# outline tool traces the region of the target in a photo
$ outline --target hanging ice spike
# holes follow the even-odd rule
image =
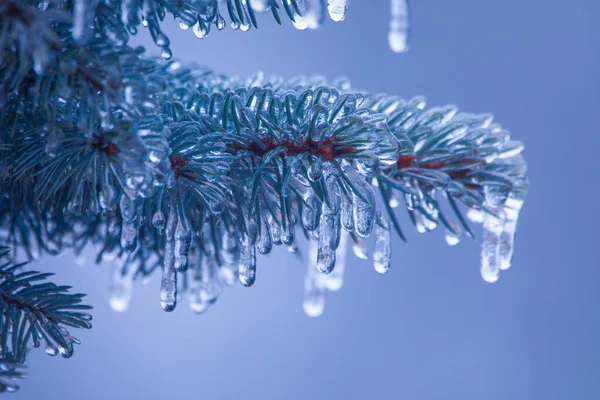
[[[328,14],[330,19],[336,22],[345,21],[350,5],[350,0],[243,0],[239,1],[235,0],[200,0],[200,8],[196,9],[197,18],[192,18],[193,13],[180,15],[180,28],[187,31],[191,26],[193,34],[198,38],[203,39],[210,33],[211,25],[215,25],[220,30],[226,26],[224,15],[228,16],[230,20],[232,29],[245,31],[250,29],[255,23],[255,14],[268,12],[273,14],[279,23],[282,15],[280,11],[285,10],[284,14],[290,18],[294,27],[299,30],[319,29]],[[390,0],[390,14],[388,40],[389,46],[395,53],[404,53],[409,49],[410,31],[409,0]],[[158,33],[154,39],[159,46],[163,48],[164,58],[170,58],[169,43]],[[154,24],[154,21],[142,20],[144,24]],[[223,9],[223,16],[219,10],[219,3]],[[78,0],[77,4],[84,3]],[[78,29],[76,34],[80,34]]]

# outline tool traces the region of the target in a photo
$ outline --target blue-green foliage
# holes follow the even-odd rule
[[[21,369],[26,360],[27,351],[30,346],[37,347],[44,344],[49,355],[60,354],[66,358],[70,357],[74,350],[73,345],[80,342],[70,334],[67,328],[91,328],[91,315],[84,311],[92,307],[81,304],[84,294],[75,294],[69,293],[70,286],[59,286],[46,281],[53,273],[42,273],[35,271],[22,271],[23,264],[14,264],[8,260],[9,249],[0,246],[0,392],[14,390],[16,386],[9,380],[21,378],[22,374]]]
[[[167,59],[171,57],[168,40],[159,25],[168,12],[176,16],[184,28],[192,26],[196,36],[204,37],[212,24],[221,29],[224,25],[216,0],[134,0],[8,1],[0,6],[0,240],[31,259],[73,248],[77,254],[90,243],[98,249],[97,262],[119,260],[121,266],[113,278],[111,305],[121,311],[128,305],[132,281],[162,270],[161,300],[164,310],[174,310],[180,291],[187,291],[193,311],[202,312],[215,302],[225,286],[238,281],[249,287],[256,278],[256,253],[268,254],[275,245],[284,245],[297,254],[297,232],[315,243],[315,254],[309,256],[305,308],[312,316],[321,313],[325,290],[340,286],[320,276],[339,276],[343,237],[348,234],[358,257],[367,257],[364,239],[375,233],[374,266],[382,274],[390,268],[390,227],[404,240],[396,209],[402,202],[414,226],[421,232],[443,227],[449,244],[457,244],[462,232],[474,236],[461,209],[467,207],[470,219],[483,223],[482,276],[489,281],[497,280],[499,270],[510,267],[516,222],[527,188],[526,165],[520,153],[524,147],[488,115],[460,114],[455,106],[427,108],[421,96],[409,100],[387,95],[372,95],[352,89],[346,80],[330,83],[319,77],[285,80],[257,75],[247,80],[222,76],[204,68],[184,66],[179,62],[145,57],[143,49],[128,47],[129,36],[145,25]],[[24,330],[12,347],[1,352],[5,360],[23,361],[26,342],[45,340],[65,355],[71,355],[74,340],[61,326],[89,327],[87,314],[77,312],[81,295],[65,294],[66,287],[31,285],[30,281],[48,277],[43,274],[12,272],[16,266],[4,267],[5,323],[16,323],[11,337]],[[281,8],[293,21],[307,5],[300,1],[229,1],[224,2],[233,27],[244,29],[257,25],[253,4],[261,3],[279,21]],[[23,308],[40,307],[45,324],[37,324]]]

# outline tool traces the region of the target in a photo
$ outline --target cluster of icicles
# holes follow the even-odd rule
[[[126,310],[131,294],[131,287],[144,257],[140,252],[152,228],[163,236],[161,303],[164,310],[172,311],[178,302],[178,292],[188,292],[191,309],[201,313],[216,301],[224,287],[238,281],[250,287],[256,279],[257,254],[268,255],[275,245],[286,245],[291,253],[299,253],[296,231],[302,231],[309,242],[304,309],[311,317],[322,314],[326,292],[342,287],[347,248],[351,247],[358,258],[371,259],[377,273],[385,274],[391,267],[391,226],[398,226],[393,212],[403,201],[418,232],[425,232],[444,226],[448,245],[458,244],[462,228],[471,233],[454,199],[458,198],[468,206],[467,218],[483,226],[481,275],[487,282],[496,282],[500,270],[511,266],[517,219],[526,193],[526,164],[520,154],[523,147],[487,115],[458,114],[455,106],[426,109],[422,96],[409,101],[387,96],[370,96],[322,86],[294,93],[284,86],[276,90],[257,87],[208,94],[191,91],[180,96],[180,102],[163,104],[163,117],[170,132],[171,160],[175,181],[149,199],[121,197],[121,248],[131,252],[123,254],[123,267],[114,271],[110,304],[116,310]],[[439,194],[447,199],[462,225],[447,220],[436,199]],[[374,189],[379,187],[385,212],[379,211]],[[374,234],[374,248],[369,252],[364,239]],[[189,104],[186,112],[176,104]]]
[[[293,18],[293,26],[299,30],[318,29],[325,19],[326,12],[335,23],[345,20],[350,0],[282,0],[282,5]],[[391,0],[390,18],[388,39],[390,48],[395,52],[401,53],[408,50],[409,42],[409,7],[408,0]],[[218,12],[218,0],[199,0],[205,4],[203,8],[204,12],[200,12],[196,21],[183,18],[180,24],[181,28],[186,30],[192,27],[195,35],[199,38],[207,37],[212,23],[219,29],[223,29],[226,25],[225,20]],[[233,29],[249,30],[252,24],[253,12],[265,12],[270,11],[272,7],[279,7],[275,0],[243,0],[242,4],[248,4],[248,8],[240,7],[231,11],[232,6],[227,5],[230,9],[231,25]],[[235,4],[235,0],[229,3]]]

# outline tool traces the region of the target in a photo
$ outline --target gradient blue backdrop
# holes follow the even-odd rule
[[[145,286],[138,285],[128,313],[113,313],[106,302],[109,265],[76,267],[70,255],[37,263],[35,267],[57,271],[59,280],[89,294],[89,302],[95,306],[93,331],[76,333],[83,342],[71,360],[47,357],[41,349],[31,353],[29,375],[15,399],[170,399],[185,398],[244,399],[600,399],[600,349],[598,229],[598,130],[600,75],[600,2],[594,0],[413,1],[413,45],[408,55],[394,55],[387,47],[388,0],[353,0],[345,23],[329,22],[319,31],[297,32],[288,21],[280,28],[263,15],[259,30],[245,33],[231,31],[214,32],[203,42],[169,22],[167,27],[176,57],[201,63],[223,72],[248,75],[258,69],[285,76],[320,73],[332,78],[342,75],[350,77],[355,87],[375,92],[383,91],[406,96],[425,94],[432,106],[453,103],[471,112],[492,112],[515,136],[525,142],[532,186],[519,223],[514,268],[501,274],[499,282],[487,285],[479,276],[479,242],[466,240],[454,248],[446,246],[440,232],[420,236],[412,229],[408,245],[395,241],[392,270],[385,278],[375,273],[370,264],[351,257],[344,290],[328,297],[325,314],[316,320],[305,316],[301,308],[304,267],[282,251],[260,260],[257,283],[251,290],[239,287],[226,291],[216,306],[203,316],[194,316],[184,303],[171,315],[160,311],[157,277]],[[136,41],[156,52],[145,31]]]

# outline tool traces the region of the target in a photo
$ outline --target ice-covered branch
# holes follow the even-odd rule
[[[92,308],[81,303],[84,294],[69,294],[70,286],[58,286],[49,282],[42,282],[54,274],[31,271],[21,271],[22,264],[7,263],[8,248],[0,247],[0,319],[0,392],[17,390],[17,386],[11,381],[22,377],[27,352],[30,345],[36,348],[45,343],[46,353],[52,356],[59,354],[68,359],[73,353],[73,345],[80,342],[71,335],[67,328],[80,328],[89,329],[91,317],[85,310]]]
[[[331,274],[336,268],[342,229],[348,232],[359,257],[366,253],[363,239],[375,232],[374,266],[382,274],[390,269],[390,229],[405,237],[394,210],[403,201],[416,230],[422,232],[442,226],[449,244],[457,244],[463,231],[472,234],[458,203],[470,209],[469,217],[483,222],[482,276],[489,281],[496,281],[499,270],[510,265],[516,219],[527,188],[526,165],[520,154],[523,147],[487,115],[460,114],[454,106],[426,109],[423,97],[408,101],[388,95],[370,95],[352,90],[344,80],[330,85],[320,78],[301,78],[287,82],[277,78],[266,80],[260,75],[247,80],[229,79],[206,70],[182,67],[178,62],[146,61],[155,64],[151,74],[165,82],[160,115],[148,117],[138,124],[168,136],[168,147],[158,154],[149,149],[140,158],[130,151],[129,142],[118,142],[101,129],[91,137],[77,130],[69,131],[63,142],[64,150],[53,156],[43,152],[44,139],[31,130],[16,142],[18,158],[11,163],[13,179],[4,187],[4,220],[13,244],[36,254],[40,249],[54,251],[66,247],[80,248],[92,241],[100,248],[98,260],[122,258],[122,270],[115,275],[113,304],[124,309],[132,281],[158,268],[163,270],[161,301],[165,310],[173,310],[179,293],[189,290],[194,311],[205,310],[237,275],[244,285],[250,286],[256,278],[256,253],[268,254],[274,245],[285,244],[295,253],[297,231],[318,244],[316,267],[321,273]],[[127,172],[129,163],[147,167],[149,179]],[[453,222],[439,204],[445,198],[457,222]],[[139,144],[152,139],[140,128]],[[157,165],[152,162],[165,159],[169,162]]]

